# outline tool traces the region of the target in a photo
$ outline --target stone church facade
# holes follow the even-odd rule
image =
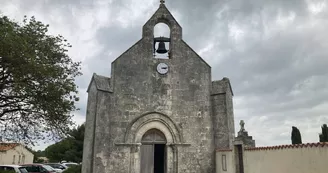
[[[232,99],[233,95],[229,79],[225,78],[218,81],[211,81],[211,67],[191,48],[182,40],[182,29],[162,1],[158,9],[143,27],[141,39],[111,63],[111,77],[106,77],[94,74],[91,80],[88,90],[88,100],[83,158],[82,173],[215,173],[215,157],[216,149],[233,149],[234,133],[234,120]],[[169,49],[169,59],[154,58],[154,26],[159,23],[165,23],[170,27]]]

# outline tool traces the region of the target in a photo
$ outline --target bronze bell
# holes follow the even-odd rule
[[[159,48],[155,51],[160,54],[164,54],[168,52],[168,51],[165,46],[165,44],[162,40],[160,43],[159,41],[158,47]]]

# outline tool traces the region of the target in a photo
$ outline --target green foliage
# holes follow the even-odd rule
[[[292,127],[292,131],[291,136],[292,144],[302,144],[301,134],[298,128],[293,126]]]
[[[0,170],[0,173],[17,173],[15,171],[11,170],[5,170],[7,171],[3,170]]]
[[[82,166],[80,165],[76,165],[78,166],[73,166],[64,171],[63,173],[81,173]]]
[[[0,132],[3,140],[24,142],[30,144],[39,139],[44,139],[46,132],[51,139],[65,137],[69,127],[72,123],[70,112],[76,110],[75,103],[78,99],[77,94],[77,87],[74,81],[75,77],[81,75],[80,70],[80,62],[73,62],[67,54],[67,49],[72,46],[60,35],[54,36],[47,34],[49,25],[45,25],[33,17],[28,20],[25,16],[22,24],[16,22],[5,16],[0,16]]]
[[[45,161],[46,160],[36,157],[34,157],[33,163],[44,163]]]
[[[14,171],[8,171],[0,170],[0,173],[17,173]]]
[[[66,138],[46,148],[45,151],[46,157],[52,162],[59,162],[64,160],[66,161],[80,163],[82,160],[83,148],[84,134],[85,126],[84,124],[75,128],[69,131],[69,137]]]
[[[39,157],[45,157],[45,152],[40,150],[36,151],[35,151],[32,149],[28,147],[25,147],[26,149],[30,151],[30,152],[34,154],[33,163],[44,163],[44,160],[43,159],[39,159]]]
[[[321,126],[322,132],[323,133],[319,134],[319,138],[320,142],[328,142],[328,129],[327,124],[324,124]]]

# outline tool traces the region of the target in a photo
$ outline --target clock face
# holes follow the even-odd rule
[[[157,69],[158,73],[162,74],[166,74],[168,71],[168,65],[164,63],[160,63],[157,65]]]

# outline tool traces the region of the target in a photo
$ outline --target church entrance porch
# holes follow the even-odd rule
[[[124,147],[129,146],[130,148],[130,166],[129,173],[178,173],[178,148],[186,146],[190,146],[190,144],[181,142],[183,139],[181,133],[174,122],[166,115],[161,113],[155,112],[146,113],[133,120],[128,127],[126,132],[124,136],[124,143],[116,143],[116,145]]]
[[[166,142],[167,142],[164,134],[160,131],[156,129],[151,129],[146,132],[143,136],[141,142],[142,144],[140,149],[141,153],[141,163],[140,167],[141,169],[141,173],[165,173],[166,163]]]

